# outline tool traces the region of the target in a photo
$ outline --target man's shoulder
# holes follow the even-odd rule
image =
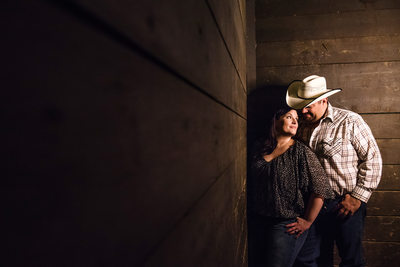
[[[353,111],[346,109],[334,107],[332,106],[334,121],[340,120],[341,121],[355,122],[356,121],[363,121],[362,117],[357,113]]]

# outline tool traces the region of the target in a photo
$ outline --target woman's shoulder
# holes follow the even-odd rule
[[[309,150],[311,151],[309,147],[301,141],[299,140],[295,140],[295,147],[300,150],[303,151]]]
[[[298,151],[298,153],[305,154],[305,157],[309,158],[310,157],[314,158],[315,157],[316,157],[314,152],[312,151],[310,147],[305,144],[301,141],[300,140],[296,140],[296,144],[295,144]]]

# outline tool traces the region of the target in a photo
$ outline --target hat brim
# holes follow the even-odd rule
[[[286,98],[287,105],[295,109],[302,109],[320,100],[330,96],[339,92],[343,89],[340,88],[330,89],[328,89],[324,92],[314,98],[305,99],[298,96],[297,91],[298,93],[299,86],[302,86],[302,81],[297,81],[299,82],[295,82],[290,85],[287,91]]]

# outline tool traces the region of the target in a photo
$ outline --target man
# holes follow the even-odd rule
[[[341,262],[340,266],[365,266],[365,261],[362,249],[362,238],[365,215],[366,205],[374,189],[379,185],[382,169],[382,161],[379,149],[369,127],[359,115],[351,111],[333,107],[326,98],[341,91],[341,89],[327,89],[325,78],[313,74],[301,81],[295,81],[290,84],[287,91],[286,101],[289,106],[302,112],[302,122],[298,131],[298,138],[307,144],[315,152],[326,172],[331,186],[335,193],[336,198],[332,200],[326,200],[324,207],[319,216],[298,258],[297,265],[302,266],[316,266],[316,259],[319,255],[319,249],[321,245],[321,254],[318,262],[320,266],[332,266],[333,256],[333,242],[336,241]]]

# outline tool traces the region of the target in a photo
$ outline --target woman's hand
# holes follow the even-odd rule
[[[302,218],[298,217],[297,216],[297,221],[293,223],[289,224],[288,224],[285,226],[289,229],[286,232],[292,235],[296,235],[297,238],[302,234],[308,229],[309,229],[312,223]]]

